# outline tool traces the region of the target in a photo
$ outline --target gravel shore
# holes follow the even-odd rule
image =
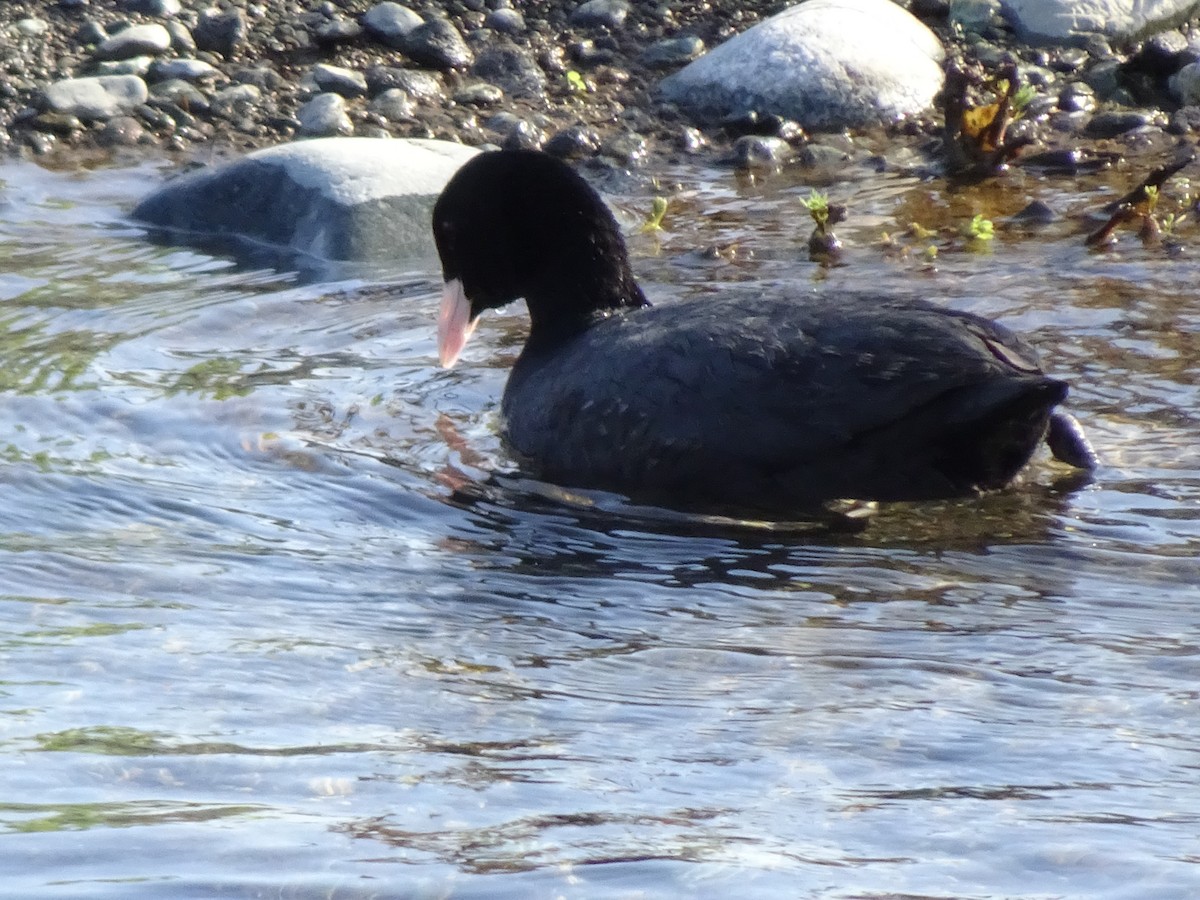
[[[453,0],[445,3],[388,4],[369,0],[297,0],[293,2],[182,0],[8,0],[0,6],[0,151],[70,162],[177,155],[227,156],[300,137],[343,134],[451,139],[469,144],[542,147],[565,158],[599,157],[628,169],[661,152],[725,156],[736,139],[749,134],[777,140],[786,154],[811,139],[796,124],[770,116],[748,117],[699,130],[655,93],[659,80],[699,54],[791,4],[750,0],[679,2]],[[1183,105],[1171,96],[1168,80],[1200,55],[1187,27],[1116,50],[1099,38],[1080,48],[1020,48],[998,20],[967,32],[950,22],[945,0],[914,0],[908,7],[945,42],[950,58],[986,71],[1012,59],[1037,94],[1024,124],[1031,142],[1048,148],[1115,139],[1124,151],[1157,146],[1200,125],[1200,107]],[[888,138],[914,143],[941,135],[940,116],[933,112],[891,128]]]

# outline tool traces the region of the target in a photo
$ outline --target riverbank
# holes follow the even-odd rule
[[[0,150],[62,166],[159,157],[211,160],[302,137],[334,134],[437,138],[470,144],[542,147],[567,158],[595,157],[628,169],[664,153],[727,158],[735,140],[748,134],[780,140],[768,152],[785,157],[825,140],[778,116],[741,116],[701,129],[656,93],[660,80],[693,58],[790,4],[775,2],[625,4],[621,0],[501,2],[474,0],[411,8],[365,0],[297,4],[239,3],[210,8],[207,0],[15,0],[0,7],[0,55],[7,76],[0,87]],[[987,74],[1012,61],[1034,97],[1021,127],[1030,143],[1044,149],[1116,144],[1122,154],[1161,149],[1200,125],[1200,108],[1183,103],[1180,73],[1200,56],[1188,25],[1115,47],[1099,36],[1078,46],[1026,47],[998,15],[974,22],[950,17],[949,3],[918,0],[909,7],[947,47],[948,64]],[[940,112],[934,110],[891,126],[882,137],[888,146],[935,146],[942,129]],[[95,83],[73,95],[74,81],[101,75],[109,95],[97,97]]]

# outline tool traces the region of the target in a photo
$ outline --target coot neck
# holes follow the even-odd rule
[[[622,252],[618,258],[599,256],[577,257],[575,265],[555,266],[527,284],[524,295],[530,318],[530,346],[543,345],[565,340],[591,326],[594,322],[616,312],[650,305],[634,277]]]

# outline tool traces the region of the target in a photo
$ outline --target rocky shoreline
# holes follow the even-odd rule
[[[629,3],[619,0],[461,0],[403,5],[372,0],[305,0],[299,3],[191,0],[9,0],[0,7],[0,151],[62,163],[158,157],[225,157],[299,138],[338,135],[434,138],[470,144],[539,147],[569,159],[593,158],[632,169],[656,155],[681,153],[727,160],[741,138],[754,142],[738,149],[742,163],[776,162],[820,148],[821,139],[787,116],[749,112],[699,126],[679,106],[662,99],[661,80],[712,48],[791,4],[753,0]],[[1200,31],[1194,22],[1167,22],[1135,38],[1077,35],[1048,46],[1029,41],[996,0],[913,0],[905,6],[942,40],[947,63],[987,75],[1011,63],[1034,94],[1020,125],[1027,143],[1050,149],[1115,142],[1122,153],[1166,147],[1200,128]],[[940,113],[934,108],[887,126],[887,140],[931,144],[943,133]]]

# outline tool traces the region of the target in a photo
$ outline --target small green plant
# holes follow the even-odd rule
[[[652,203],[651,212],[643,223],[640,230],[643,233],[650,233],[657,232],[662,230],[662,222],[669,206],[668,201],[665,197],[659,196],[654,196]]]
[[[1183,223],[1187,217],[1187,212],[1177,214],[1175,213],[1170,213],[1163,217],[1161,224],[1161,230],[1164,235],[1172,235],[1177,227]]]
[[[966,236],[969,240],[976,241],[991,241],[994,236],[994,226],[991,220],[987,219],[981,214],[976,214],[967,227],[966,232]]]
[[[829,223],[830,208],[828,194],[813,189],[808,197],[803,202],[817,226],[818,230],[823,232]]]
[[[1011,101],[1012,113],[1014,119],[1018,119],[1022,117],[1025,111],[1037,93],[1033,86],[1027,84],[1019,87],[1013,96]]]
[[[588,93],[589,88],[587,83],[579,71],[571,69],[567,71],[565,75],[569,91],[573,94],[580,95]]]

